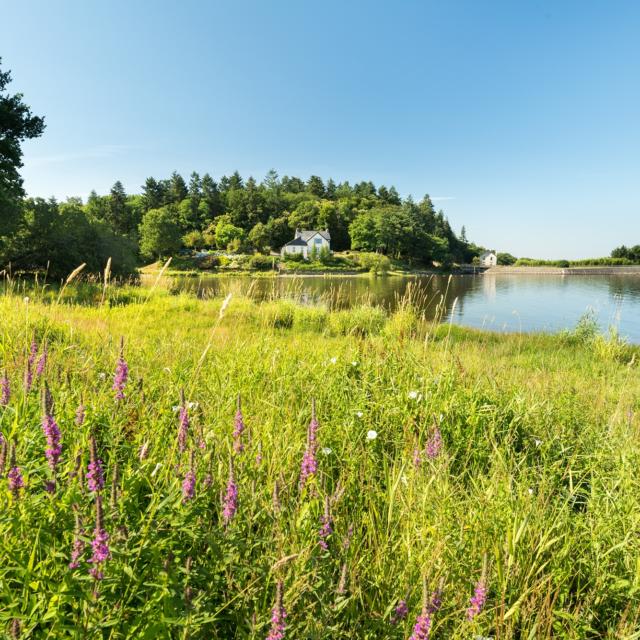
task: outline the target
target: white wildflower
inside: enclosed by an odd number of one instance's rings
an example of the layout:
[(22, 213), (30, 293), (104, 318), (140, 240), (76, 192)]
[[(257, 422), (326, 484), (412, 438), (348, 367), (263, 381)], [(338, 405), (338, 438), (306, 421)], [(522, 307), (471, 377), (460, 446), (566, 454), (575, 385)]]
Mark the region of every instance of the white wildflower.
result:
[(378, 433), (374, 430), (369, 430), (366, 436), (367, 440), (371, 441), (376, 439), (378, 435)]
[(362, 411), (358, 411), (357, 410), (356, 415), (358, 418), (362, 418), (363, 417), (363, 413)]
[(332, 453), (332, 449), (329, 447), (323, 447), (321, 450), (321, 452), (325, 455), (329, 455)]
[(155, 477), (156, 474), (162, 466), (162, 463), (158, 462), (155, 467), (151, 474), (151, 477)]
[(336, 364), (337, 362), (337, 357), (333, 357), (330, 359), (330, 363), (332, 364)]

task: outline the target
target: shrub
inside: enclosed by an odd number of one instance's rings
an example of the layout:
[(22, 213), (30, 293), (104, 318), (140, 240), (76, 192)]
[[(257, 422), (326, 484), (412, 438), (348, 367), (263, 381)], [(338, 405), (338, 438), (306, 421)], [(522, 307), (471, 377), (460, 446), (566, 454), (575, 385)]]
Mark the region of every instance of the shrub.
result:
[(358, 254), (354, 257), (358, 265), (363, 269), (375, 274), (385, 274), (391, 269), (391, 263), (388, 257), (378, 253), (370, 253), (366, 252)]
[(304, 256), (300, 253), (290, 254), (286, 253), (285, 252), (284, 257), (285, 262), (289, 262), (300, 263), (304, 261)]
[(212, 270), (217, 268), (221, 266), (221, 258), (213, 254), (208, 254), (198, 257), (196, 262), (199, 269), (206, 270)]
[(249, 258), (248, 262), (248, 266), (252, 269), (262, 271), (266, 271), (274, 269), (274, 262), (275, 262), (273, 257), (259, 254), (255, 254)]

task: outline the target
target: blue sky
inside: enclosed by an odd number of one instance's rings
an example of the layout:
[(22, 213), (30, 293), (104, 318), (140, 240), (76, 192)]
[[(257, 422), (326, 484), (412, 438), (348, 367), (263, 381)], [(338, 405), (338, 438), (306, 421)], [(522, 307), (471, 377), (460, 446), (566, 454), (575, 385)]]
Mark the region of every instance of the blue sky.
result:
[(134, 193), (148, 176), (165, 177), (172, 171), (210, 173), (215, 177), (235, 171), (261, 179), (272, 166), (283, 174), (394, 184), (402, 195), (429, 193), (457, 229), (466, 224), (467, 236), (481, 244), (520, 255), (555, 258), (605, 255), (620, 243), (640, 243), (640, 3), (633, 1), (537, 1), (299, 2), (94, 1), (78, 0), (8, 2), (0, 1), (0, 56), (15, 78), (11, 89), (22, 91), (36, 113), (46, 115), (46, 135), (25, 145), (25, 185), (31, 196), (86, 196), (92, 188), (105, 193), (118, 178)]

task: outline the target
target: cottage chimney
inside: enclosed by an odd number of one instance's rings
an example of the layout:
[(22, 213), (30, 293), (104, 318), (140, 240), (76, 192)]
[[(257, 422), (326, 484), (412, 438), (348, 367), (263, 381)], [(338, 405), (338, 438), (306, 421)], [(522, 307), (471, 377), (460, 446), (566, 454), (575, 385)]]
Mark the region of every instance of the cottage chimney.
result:
[(295, 232), (295, 236), (293, 237), (297, 238), (301, 237), (301, 230), (298, 228), (296, 228)]

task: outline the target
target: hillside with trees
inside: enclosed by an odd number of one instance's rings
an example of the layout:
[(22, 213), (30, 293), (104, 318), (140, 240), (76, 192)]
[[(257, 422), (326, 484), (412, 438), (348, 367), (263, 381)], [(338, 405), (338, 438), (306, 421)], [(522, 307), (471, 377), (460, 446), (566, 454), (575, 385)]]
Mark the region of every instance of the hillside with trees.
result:
[(11, 79), (9, 72), (0, 73), (0, 268), (24, 272), (45, 272), (56, 278), (66, 275), (81, 263), (86, 263), (86, 272), (99, 272), (111, 256), (114, 275), (132, 274), (139, 265), (186, 251), (213, 249), (246, 253), (270, 253), (289, 241), (297, 228), (330, 230), (333, 251), (355, 250), (378, 253), (414, 266), (450, 265), (456, 262), (469, 262), (481, 249), (467, 241), (464, 226), (458, 238), (442, 210), (437, 210), (428, 195), (417, 203), (410, 197), (402, 199), (395, 188), (364, 181), (352, 185), (348, 181), (337, 182), (314, 175), (305, 180), (294, 176), (280, 176), (272, 169), (261, 181), (235, 173), (215, 179), (209, 174), (191, 173), (187, 180), (176, 171), (166, 178), (147, 177), (138, 194), (127, 194), (121, 181), (116, 181), (109, 193), (99, 195), (93, 190), (85, 203), (75, 196), (61, 203), (53, 199), (26, 198), (19, 171), (22, 166), (21, 142), (44, 133), (44, 119), (33, 115), (20, 94), (11, 95), (6, 88)]

